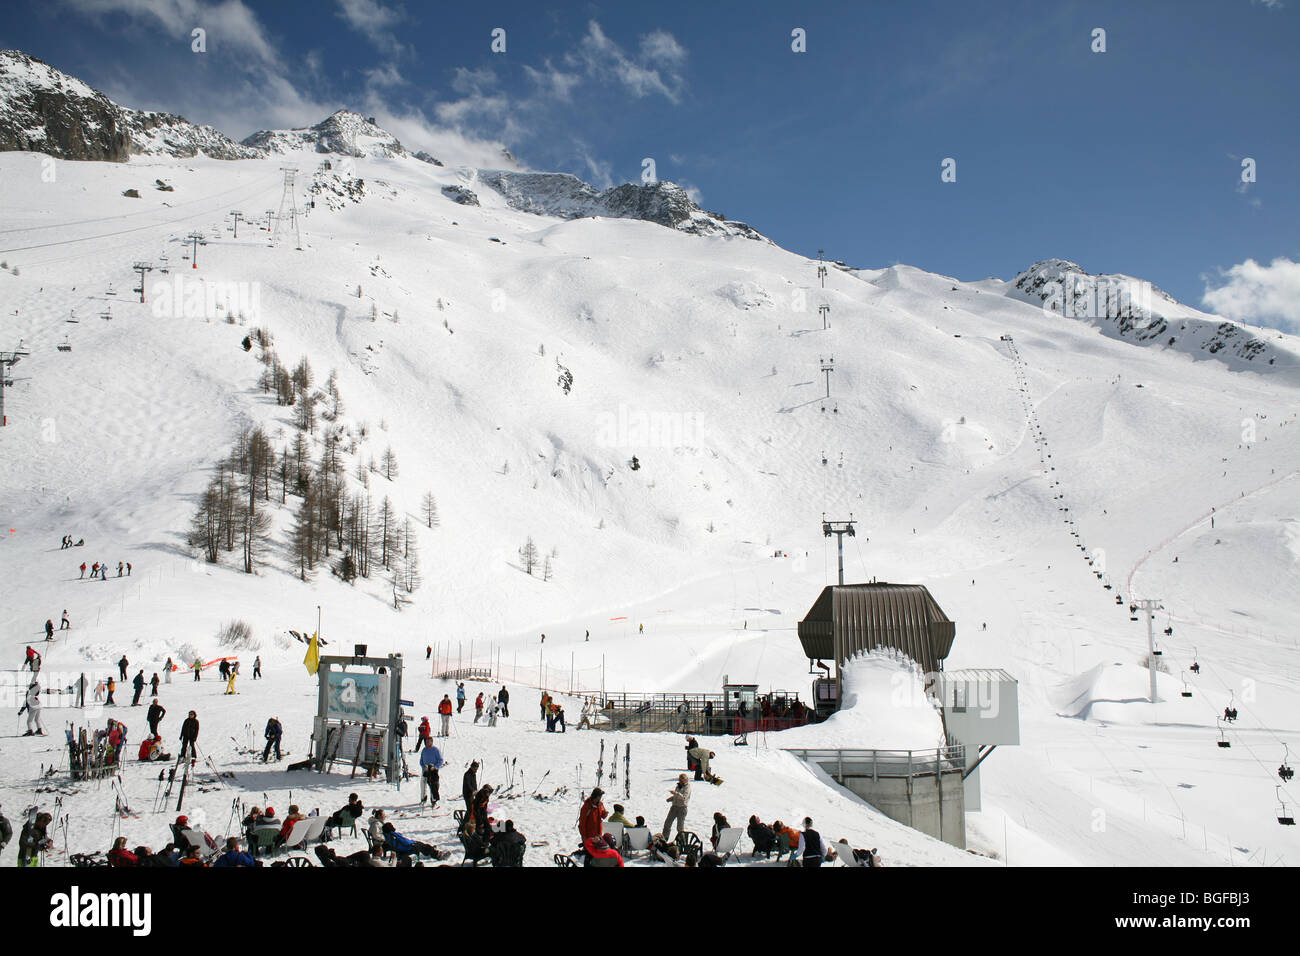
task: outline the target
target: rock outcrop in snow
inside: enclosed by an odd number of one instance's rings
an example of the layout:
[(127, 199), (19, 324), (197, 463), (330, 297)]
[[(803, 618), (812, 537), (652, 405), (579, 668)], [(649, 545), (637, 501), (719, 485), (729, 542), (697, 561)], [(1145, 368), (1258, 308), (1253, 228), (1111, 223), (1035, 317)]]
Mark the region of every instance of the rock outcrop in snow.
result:
[(1042, 303), (1047, 311), (1093, 323), (1109, 336), (1137, 343), (1158, 344), (1195, 354), (1215, 355), (1221, 352), (1254, 365), (1274, 365), (1275, 359), (1268, 344), (1247, 328), (1185, 306), (1151, 283), (1121, 274), (1089, 274), (1073, 261), (1054, 258), (1035, 263), (1012, 280), (1007, 295), (1036, 304)]
[(187, 158), (200, 153), (219, 159), (253, 158), (262, 154), (239, 144), (212, 127), (199, 126), (173, 114), (134, 110), (118, 105), (102, 93), (32, 56), (14, 50), (0, 51), (0, 150), (25, 150), (71, 160), (125, 162), (132, 154), (157, 155)]
[(539, 215), (570, 219), (596, 216), (644, 220), (695, 235), (741, 236), (745, 238), (769, 241), (746, 223), (728, 220), (720, 214), (707, 212), (693, 202), (682, 188), (675, 183), (664, 181), (647, 184), (628, 183), (601, 191), (569, 173), (483, 171), (479, 180), (498, 191), (512, 208)]

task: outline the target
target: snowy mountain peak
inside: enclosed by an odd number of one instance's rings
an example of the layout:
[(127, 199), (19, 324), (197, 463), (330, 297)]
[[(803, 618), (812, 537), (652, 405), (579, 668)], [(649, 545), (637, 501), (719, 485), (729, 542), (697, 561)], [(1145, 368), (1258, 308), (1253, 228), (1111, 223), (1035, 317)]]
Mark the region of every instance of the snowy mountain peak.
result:
[(199, 126), (173, 114), (129, 109), (118, 104), (80, 80), (20, 51), (0, 51), (0, 149), (40, 152), (62, 159), (123, 162), (134, 154), (188, 158), (200, 153), (219, 159), (253, 158), (260, 153), (239, 145), (211, 126)]
[(1007, 296), (1044, 307), (1044, 311), (1094, 324), (1108, 335), (1135, 343), (1150, 343), (1199, 355), (1225, 353), (1218, 358), (1233, 357), (1256, 366), (1276, 364), (1275, 350), (1261, 338), (1260, 333), (1182, 304), (1150, 282), (1122, 274), (1090, 274), (1072, 260), (1050, 258), (1035, 263), (1014, 278), (1006, 290)]
[(287, 130), (261, 130), (243, 140), (243, 145), (268, 153), (283, 153), (305, 149), (354, 157), (378, 156), (395, 157), (406, 156), (407, 152), (394, 136), (378, 126), (373, 117), (368, 118), (347, 109), (340, 109), (322, 121), (310, 127)]

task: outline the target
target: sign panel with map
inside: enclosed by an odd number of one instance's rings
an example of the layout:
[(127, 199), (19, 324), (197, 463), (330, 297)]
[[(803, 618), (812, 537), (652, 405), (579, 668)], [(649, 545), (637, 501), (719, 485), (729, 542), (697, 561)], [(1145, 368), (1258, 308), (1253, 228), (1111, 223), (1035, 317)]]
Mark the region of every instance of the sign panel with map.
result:
[(375, 724), (388, 722), (388, 674), (349, 673), (332, 671), (327, 674), (326, 703), (326, 718)]

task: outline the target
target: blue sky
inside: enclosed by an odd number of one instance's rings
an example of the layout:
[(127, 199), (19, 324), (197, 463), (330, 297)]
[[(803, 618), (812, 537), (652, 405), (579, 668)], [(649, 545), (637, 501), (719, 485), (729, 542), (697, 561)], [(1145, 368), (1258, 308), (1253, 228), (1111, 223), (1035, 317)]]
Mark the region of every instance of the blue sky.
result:
[[(1057, 2), (704, 3), (442, 4), (380, 0), (244, 3), (231, 0), (57, 0), (0, 19), (0, 46), (22, 49), (90, 82), (127, 106), (172, 110), (241, 138), (258, 128), (309, 125), (343, 105), (377, 117), (406, 144), (452, 161), (494, 165), (502, 144), (530, 168), (568, 170), (600, 186), (639, 179), (643, 157), (654, 157), (659, 177), (683, 183), (705, 207), (747, 221), (789, 249), (872, 268), (902, 262), (965, 279), (1012, 275), (1037, 259), (1061, 255), (1094, 272), (1123, 272), (1152, 281), (1185, 302), (1262, 324), (1300, 329), (1300, 0), (1185, 0), (1181, 2)], [(192, 28), (206, 29), (207, 52), (191, 52)], [(792, 52), (791, 30), (806, 30), (807, 53)], [(506, 53), (491, 52), (492, 29), (506, 30)], [(940, 182), (941, 162), (956, 159), (956, 182)], [(1095, 28), (1105, 29), (1106, 53), (1091, 51)], [(1255, 160), (1256, 183), (1241, 182), (1245, 158)]]

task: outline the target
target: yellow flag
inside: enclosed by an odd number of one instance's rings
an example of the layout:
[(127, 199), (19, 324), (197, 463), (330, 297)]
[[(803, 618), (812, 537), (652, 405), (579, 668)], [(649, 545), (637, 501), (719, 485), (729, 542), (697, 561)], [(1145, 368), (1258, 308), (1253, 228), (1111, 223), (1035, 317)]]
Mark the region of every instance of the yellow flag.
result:
[(319, 662), (319, 653), (317, 635), (314, 633), (310, 642), (308, 650), (304, 660), (304, 664), (309, 674), (314, 675), (317, 673)]

